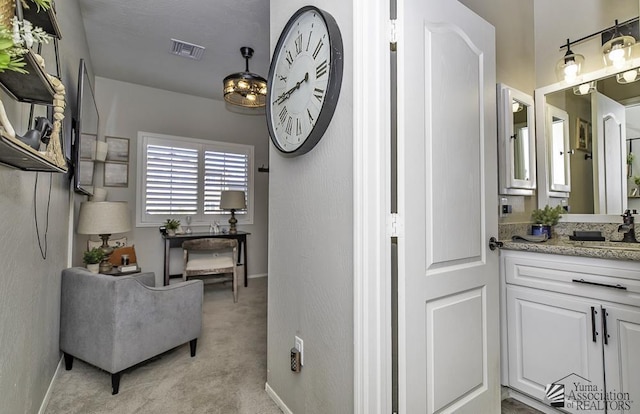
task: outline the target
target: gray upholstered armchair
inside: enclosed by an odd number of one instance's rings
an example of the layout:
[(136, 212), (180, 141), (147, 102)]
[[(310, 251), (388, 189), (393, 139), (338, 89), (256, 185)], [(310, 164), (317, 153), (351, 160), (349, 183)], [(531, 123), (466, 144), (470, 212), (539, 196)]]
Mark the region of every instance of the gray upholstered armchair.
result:
[(155, 273), (144, 273), (128, 276), (112, 276), (90, 273), (86, 268), (68, 268), (62, 271), (60, 347), (64, 354), (66, 370), (71, 370), (74, 357), (112, 373), (112, 394), (118, 394), (121, 371), (189, 341), (191, 356), (195, 356), (197, 339), (201, 333), (202, 317), (203, 282), (199, 279), (162, 287), (155, 287)]

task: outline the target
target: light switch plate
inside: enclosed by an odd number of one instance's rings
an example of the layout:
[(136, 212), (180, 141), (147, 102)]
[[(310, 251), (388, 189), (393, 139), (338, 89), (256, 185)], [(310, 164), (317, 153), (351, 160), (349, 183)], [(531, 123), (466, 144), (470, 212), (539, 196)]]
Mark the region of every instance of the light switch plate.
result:
[(295, 337), (295, 343), (294, 347), (299, 351), (300, 355), (300, 365), (303, 366), (304, 364), (304, 358), (303, 345), (303, 341), (300, 337), (296, 336)]

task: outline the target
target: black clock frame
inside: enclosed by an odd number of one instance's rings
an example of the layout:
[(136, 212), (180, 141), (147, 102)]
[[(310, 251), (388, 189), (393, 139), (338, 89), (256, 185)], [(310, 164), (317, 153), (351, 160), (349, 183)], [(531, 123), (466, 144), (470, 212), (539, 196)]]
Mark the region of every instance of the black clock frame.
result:
[[(340, 93), (343, 74), (343, 45), (341, 33), (336, 21), (331, 14), (314, 6), (304, 6), (294, 13), (285, 26), (277, 42), (271, 62), (268, 77), (268, 83), (266, 113), (269, 133), (272, 142), (282, 155), (286, 157), (292, 157), (304, 154), (313, 149), (323, 136), (330, 123), (335, 111)], [(300, 16), (309, 11), (314, 11), (322, 18), (327, 28), (330, 51), (330, 62), (328, 74), (327, 92), (317, 120), (308, 136), (302, 145), (291, 151), (287, 151), (280, 146), (276, 138), (276, 134), (273, 128), (273, 115), (271, 111), (272, 101), (272, 86), (274, 81), (277, 58), (287, 36)]]

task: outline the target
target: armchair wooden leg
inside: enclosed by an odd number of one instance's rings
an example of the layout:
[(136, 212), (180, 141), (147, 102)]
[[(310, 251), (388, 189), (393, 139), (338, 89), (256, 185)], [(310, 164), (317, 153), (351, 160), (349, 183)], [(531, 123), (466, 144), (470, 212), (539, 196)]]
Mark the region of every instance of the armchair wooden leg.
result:
[(64, 353), (65, 369), (67, 371), (72, 369), (73, 361), (73, 356), (66, 353)]
[(111, 375), (112, 389), (112, 395), (114, 395), (118, 394), (119, 390), (119, 386), (121, 375), (120, 371)]
[(190, 341), (190, 351), (191, 357), (195, 357), (196, 353), (197, 342), (197, 338), (196, 338)]

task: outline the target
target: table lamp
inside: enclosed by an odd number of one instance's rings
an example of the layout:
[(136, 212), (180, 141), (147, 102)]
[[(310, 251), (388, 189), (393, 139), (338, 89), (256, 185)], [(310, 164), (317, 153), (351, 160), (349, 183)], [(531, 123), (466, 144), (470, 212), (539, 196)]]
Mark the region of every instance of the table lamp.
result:
[(128, 232), (130, 229), (130, 218), (127, 202), (94, 202), (86, 201), (81, 203), (80, 207), (78, 220), (77, 233), (90, 235), (97, 234), (102, 240), (101, 248), (105, 254), (105, 257), (100, 264), (100, 273), (110, 272), (112, 266), (108, 259), (114, 249), (108, 245), (108, 241), (111, 234)]
[(226, 210), (231, 210), (231, 217), (229, 220), (230, 225), (229, 232), (231, 234), (236, 234), (237, 232), (236, 226), (237, 220), (235, 217), (235, 211), (237, 210), (246, 209), (245, 193), (244, 191), (230, 190), (228, 191), (222, 191), (221, 195), (220, 208)]

